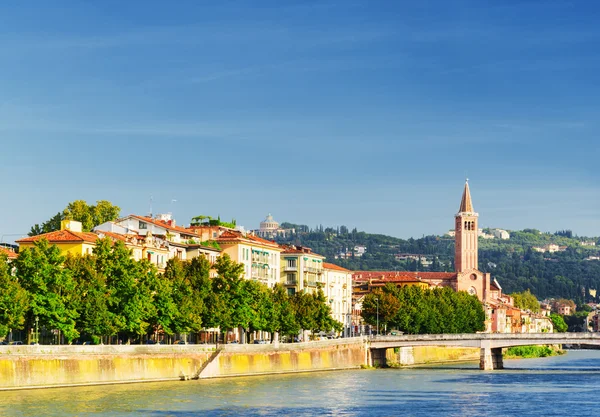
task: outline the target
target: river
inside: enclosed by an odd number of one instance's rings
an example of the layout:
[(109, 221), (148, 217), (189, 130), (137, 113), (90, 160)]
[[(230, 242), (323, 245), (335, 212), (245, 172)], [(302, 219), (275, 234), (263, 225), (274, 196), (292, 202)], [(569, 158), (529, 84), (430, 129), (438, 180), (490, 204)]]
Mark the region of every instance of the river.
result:
[(120, 385), (0, 392), (0, 416), (144, 416), (167, 417), (206, 416), (273, 416), (278, 415), (311, 416), (315, 415), (344, 416), (574, 416), (594, 414), (600, 390), (600, 351), (584, 351), (569, 351), (567, 355), (540, 359), (505, 360), (505, 370), (485, 372), (479, 371), (475, 363), (455, 364), (405, 369), (362, 370), (211, 380)]

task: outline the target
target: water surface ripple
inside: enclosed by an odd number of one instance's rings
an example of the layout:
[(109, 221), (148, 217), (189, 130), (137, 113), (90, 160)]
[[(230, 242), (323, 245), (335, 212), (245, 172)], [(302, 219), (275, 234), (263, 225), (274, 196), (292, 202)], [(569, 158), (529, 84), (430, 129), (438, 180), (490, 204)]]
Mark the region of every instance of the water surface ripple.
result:
[(592, 414), (597, 404), (597, 394), (600, 390), (600, 351), (570, 351), (566, 356), (550, 358), (505, 361), (506, 371), (480, 372), (476, 363), (394, 370), (364, 370), (212, 380), (103, 386), (0, 392), (0, 416), (144, 416), (167, 417), (208, 416), (269, 416), (292, 415), (298, 417), (319, 415), (338, 416), (555, 416)]

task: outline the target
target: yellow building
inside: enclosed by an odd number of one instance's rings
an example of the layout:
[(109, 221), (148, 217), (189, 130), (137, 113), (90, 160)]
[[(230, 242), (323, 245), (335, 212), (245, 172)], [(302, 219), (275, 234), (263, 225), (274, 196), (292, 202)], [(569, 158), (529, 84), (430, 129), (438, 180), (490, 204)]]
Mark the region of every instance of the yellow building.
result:
[(16, 241), (19, 245), (21, 250), (33, 247), (35, 242), (45, 239), (52, 245), (56, 245), (64, 257), (68, 254), (79, 255), (91, 254), (99, 237), (96, 234), (88, 232), (82, 232), (82, 226), (81, 222), (70, 220), (63, 220), (61, 223), (61, 230), (47, 233), (22, 239)]
[(250, 234), (245, 235), (240, 232), (234, 231), (225, 231), (216, 240), (222, 250), (221, 254), (228, 254), (232, 260), (244, 265), (244, 278), (251, 279), (272, 287), (279, 281), (280, 265), (280, 254), (283, 250), (274, 242), (257, 237)]
[(316, 292), (319, 287), (325, 289), (323, 262), (325, 257), (312, 252), (311, 248), (299, 246), (285, 246), (281, 256), (283, 265), (282, 266), (281, 281), (287, 289), (289, 296), (301, 291), (312, 293)]

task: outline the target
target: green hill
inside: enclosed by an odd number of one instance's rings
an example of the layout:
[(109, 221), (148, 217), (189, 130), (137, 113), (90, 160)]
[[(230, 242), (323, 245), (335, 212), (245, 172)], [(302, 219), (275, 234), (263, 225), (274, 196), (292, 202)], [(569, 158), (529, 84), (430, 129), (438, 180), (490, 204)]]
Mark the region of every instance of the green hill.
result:
[[(543, 233), (533, 229), (526, 229), (522, 231), (510, 231), (510, 239), (479, 239), (479, 269), (492, 274), (500, 283), (506, 293), (520, 292), (528, 289), (540, 299), (551, 297), (561, 297), (583, 301), (596, 301), (589, 293), (589, 289), (600, 289), (600, 261), (588, 258), (599, 256), (600, 246), (582, 246), (581, 241), (592, 241), (600, 244), (599, 238), (585, 238), (574, 236), (569, 230), (552, 233)], [(416, 239), (402, 239), (379, 234), (371, 234), (342, 226), (334, 228), (320, 226), (312, 230), (308, 226), (283, 223), (282, 228), (295, 228), (297, 233), (277, 241), (311, 247), (314, 251), (327, 257), (327, 261), (352, 270), (363, 270), (454, 271), (454, 239), (449, 236), (427, 236)], [(540, 253), (531, 248), (554, 244), (561, 246), (561, 251)]]

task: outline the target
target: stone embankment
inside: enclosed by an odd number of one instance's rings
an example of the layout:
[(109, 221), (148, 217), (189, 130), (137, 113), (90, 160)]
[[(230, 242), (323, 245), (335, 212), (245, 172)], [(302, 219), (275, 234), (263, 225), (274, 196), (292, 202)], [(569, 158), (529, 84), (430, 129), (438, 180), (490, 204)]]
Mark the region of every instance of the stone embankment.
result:
[(217, 347), (213, 345), (144, 345), (58, 346), (54, 345), (24, 346), (0, 346), (0, 389), (16, 389), (103, 384), (196, 379), (333, 370), (358, 368), (367, 362), (368, 348), (365, 340), (361, 338), (350, 338), (304, 343), (269, 345), (226, 345)]

